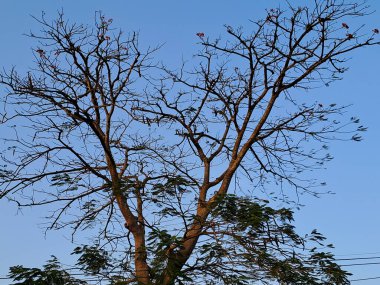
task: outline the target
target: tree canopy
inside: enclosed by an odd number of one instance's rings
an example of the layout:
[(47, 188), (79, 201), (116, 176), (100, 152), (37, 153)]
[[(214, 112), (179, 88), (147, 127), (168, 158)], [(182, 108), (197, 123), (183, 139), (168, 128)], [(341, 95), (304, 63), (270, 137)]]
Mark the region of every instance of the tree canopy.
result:
[[(249, 29), (226, 26), (226, 35), (217, 39), (208, 38), (202, 31), (197, 33), (200, 49), (191, 62), (172, 70), (155, 58), (156, 48), (140, 48), (137, 33), (125, 34), (112, 27), (112, 20), (97, 12), (94, 27), (68, 22), (62, 12), (54, 21), (44, 16), (35, 19), (41, 24), (41, 31), (28, 35), (38, 42), (34, 50), (35, 67), (23, 74), (14, 68), (0, 73), (0, 83), (8, 91), (1, 97), (4, 106), (1, 123), (12, 131), (12, 135), (5, 137), (1, 157), (3, 164), (0, 169), (0, 198), (8, 198), (21, 207), (55, 205), (50, 215), (50, 229), (71, 228), (73, 233), (86, 230), (94, 235), (93, 244), (75, 248), (73, 253), (79, 256), (75, 268), (88, 275), (112, 284), (222, 284), (349, 284), (348, 273), (338, 266), (323, 236), (316, 230), (305, 236), (296, 233), (293, 223), (294, 195), (305, 193), (317, 195), (319, 181), (310, 176), (309, 170), (319, 168), (332, 157), (327, 152), (327, 142), (336, 139), (360, 140), (359, 132), (366, 131), (357, 118), (344, 118), (346, 107), (322, 102), (318, 99), (304, 96), (308, 89), (327, 85), (336, 80), (347, 70), (346, 57), (354, 50), (379, 44), (377, 28), (349, 27), (350, 18), (365, 16), (369, 11), (365, 4), (327, 0), (314, 2), (311, 6), (268, 10), (265, 19), (254, 21)], [(21, 284), (67, 284), (86, 284), (72, 276), (53, 258), (44, 269), (12, 267), (10, 277)]]

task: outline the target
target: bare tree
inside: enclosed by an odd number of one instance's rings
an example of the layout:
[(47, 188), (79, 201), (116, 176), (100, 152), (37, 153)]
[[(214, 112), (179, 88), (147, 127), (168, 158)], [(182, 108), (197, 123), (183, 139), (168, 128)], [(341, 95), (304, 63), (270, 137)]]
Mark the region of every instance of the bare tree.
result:
[[(57, 203), (52, 218), (51, 228), (71, 227), (76, 231), (93, 225), (100, 230), (96, 246), (77, 248), (75, 252), (83, 255), (78, 264), (82, 270), (111, 279), (114, 284), (190, 284), (200, 281), (210, 284), (267, 284), (275, 280), (289, 284), (348, 284), (347, 273), (335, 263), (333, 255), (323, 250), (323, 236), (316, 231), (306, 236), (297, 235), (292, 224), (293, 210), (284, 207), (274, 208), (275, 202), (265, 200), (258, 190), (277, 187), (281, 190), (268, 198), (279, 194), (282, 201), (292, 201), (287, 196), (290, 188), (294, 188), (297, 195), (305, 192), (316, 195), (315, 181), (302, 173), (320, 166), (331, 158), (324, 151), (329, 140), (353, 135), (352, 140), (361, 140), (355, 131), (365, 131), (363, 125), (353, 130), (352, 125), (360, 122), (354, 117), (347, 124), (337, 121), (346, 108), (305, 98), (304, 93), (310, 88), (326, 85), (339, 78), (345, 70), (346, 55), (355, 49), (380, 44), (375, 38), (377, 29), (365, 33), (365, 27), (351, 28), (347, 24), (350, 18), (367, 15), (368, 8), (363, 4), (327, 0), (314, 2), (313, 7), (268, 10), (266, 19), (254, 22), (252, 34), (227, 26), (228, 40), (212, 40), (198, 32), (202, 48), (189, 70), (186, 65), (175, 71), (151, 63), (152, 48), (144, 52), (139, 49), (137, 35), (132, 33), (127, 39), (111, 28), (111, 20), (99, 14), (94, 29), (66, 22), (62, 14), (52, 24), (43, 17), (39, 21), (43, 28), (41, 35), (30, 34), (40, 42), (35, 50), (36, 69), (22, 76), (14, 70), (0, 74), (0, 82), (10, 90), (4, 98), (6, 110), (3, 115), (3, 123), (14, 127), (14, 136), (5, 139), (9, 152), (4, 151), (2, 157), (8, 167), (1, 169), (1, 196), (15, 201), (20, 207)], [(93, 260), (103, 260), (96, 267)]]

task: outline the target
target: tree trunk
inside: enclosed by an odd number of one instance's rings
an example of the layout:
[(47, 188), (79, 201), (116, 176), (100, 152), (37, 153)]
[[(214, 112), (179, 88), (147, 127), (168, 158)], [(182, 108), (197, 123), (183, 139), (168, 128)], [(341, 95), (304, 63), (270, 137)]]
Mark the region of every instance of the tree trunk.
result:
[(134, 259), (135, 263), (135, 272), (137, 280), (139, 285), (149, 285), (151, 284), (149, 271), (149, 267), (146, 260), (147, 258), (145, 243), (145, 232), (143, 228), (139, 226), (139, 229), (132, 235), (134, 235), (135, 245), (135, 255)]

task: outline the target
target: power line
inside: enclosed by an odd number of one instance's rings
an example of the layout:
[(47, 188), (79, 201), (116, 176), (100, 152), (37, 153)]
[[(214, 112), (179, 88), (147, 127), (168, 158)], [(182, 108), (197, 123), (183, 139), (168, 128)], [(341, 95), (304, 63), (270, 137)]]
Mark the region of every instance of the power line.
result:
[[(355, 279), (350, 280), (350, 282), (355, 282), (362, 281), (373, 280), (380, 279), (380, 276), (376, 277), (369, 277), (365, 278)], [(96, 282), (100, 280), (96, 279), (88, 279), (86, 280), (87, 279), (81, 281), (92, 282)], [(13, 278), (5, 277), (0, 277), (0, 280), (10, 280)]]
[[(335, 259), (335, 261), (342, 261), (361, 260), (365, 260), (380, 259), (380, 256), (375, 256), (373, 257), (363, 257), (349, 258), (345, 258)], [(342, 267), (358, 266), (373, 265), (379, 265), (380, 263), (380, 262), (369, 262), (365, 263), (361, 263), (345, 264), (339, 265)], [(380, 279), (380, 276), (376, 277), (369, 277), (367, 278), (353, 279), (349, 281), (353, 282), (362, 281)], [(86, 277), (83, 281), (91, 282), (92, 281), (99, 281), (99, 279), (86, 279)], [(13, 278), (5, 277), (1, 277), (0, 275), (0, 280), (9, 280)], [(84, 276), (84, 274), (78, 273), (71, 273), (71, 275)], [(369, 254), (371, 253), (364, 253), (361, 255)], [(351, 255), (355, 255), (357, 254), (353, 254)], [(348, 256), (350, 255), (345, 255)]]
[(371, 280), (380, 279), (380, 276), (376, 277), (369, 277), (367, 278), (355, 279), (349, 281), (353, 282), (362, 281)]
[(350, 264), (338, 265), (342, 267), (355, 266), (370, 265), (376, 265), (380, 264), (380, 262), (371, 262), (369, 263), (362, 263)]
[(378, 252), (370, 252), (360, 253), (344, 254), (333, 254), (336, 256), (352, 256), (365, 255), (369, 255), (380, 254), (380, 251), (376, 251)]
[[(82, 278), (79, 280), (87, 282), (98, 282), (102, 280), (95, 278)], [(6, 277), (0, 277), (0, 280), (14, 280), (14, 278)]]
[(376, 259), (380, 259), (380, 256), (375, 256), (377, 257), (364, 257), (348, 258), (344, 258), (334, 259), (334, 261), (342, 261), (357, 260), (365, 260)]

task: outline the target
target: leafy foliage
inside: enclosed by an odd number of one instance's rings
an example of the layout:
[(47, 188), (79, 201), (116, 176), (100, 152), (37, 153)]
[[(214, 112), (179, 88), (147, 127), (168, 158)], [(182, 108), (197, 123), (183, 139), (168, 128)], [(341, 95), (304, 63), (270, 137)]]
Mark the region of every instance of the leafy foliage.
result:
[(94, 246), (86, 246), (81, 247), (77, 247), (73, 250), (73, 254), (80, 255), (77, 264), (82, 271), (89, 274), (94, 275), (99, 274), (103, 270), (110, 266), (110, 259), (107, 252)]
[[(315, 230), (303, 237), (297, 234), (294, 227), (291, 223), (293, 219), (293, 212), (286, 208), (274, 209), (269, 205), (269, 201), (227, 194), (211, 213), (214, 217), (211, 234), (215, 234), (215, 242), (203, 244), (201, 253), (207, 264), (224, 265), (218, 271), (227, 270), (225, 265), (234, 260), (241, 260), (229, 269), (236, 274), (236, 280), (240, 280), (241, 284), (250, 284), (252, 279), (262, 279), (275, 280), (292, 284), (349, 284), (347, 277), (348, 273), (342, 270), (334, 261), (333, 254), (326, 252), (319, 252), (316, 247), (323, 246), (325, 237)], [(213, 273), (213, 265), (206, 269)], [(314, 242), (315, 247), (311, 246)]]
[(13, 279), (17, 283), (12, 283), (12, 285), (82, 285), (87, 283), (74, 278), (65, 270), (62, 267), (55, 256), (51, 256), (53, 257), (44, 265), (43, 269), (33, 268), (26, 268), (22, 266), (15, 266), (10, 268), (9, 277)]

